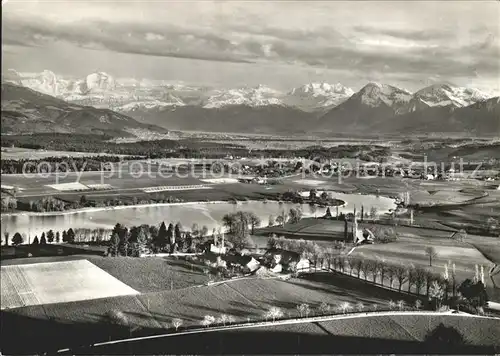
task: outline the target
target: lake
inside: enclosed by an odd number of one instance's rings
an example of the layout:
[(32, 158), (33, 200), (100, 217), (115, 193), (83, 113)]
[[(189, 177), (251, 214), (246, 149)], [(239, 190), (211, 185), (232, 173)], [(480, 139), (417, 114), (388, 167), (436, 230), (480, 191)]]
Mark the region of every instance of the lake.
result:
[[(97, 228), (112, 229), (117, 222), (128, 227), (143, 224), (158, 224), (163, 221), (175, 223), (180, 221), (184, 227), (189, 228), (196, 222), (201, 228), (205, 224), (210, 231), (221, 226), (221, 219), (227, 213), (239, 211), (253, 212), (260, 217), (264, 226), (266, 226), (270, 215), (277, 216), (283, 211), (287, 212), (293, 207), (301, 207), (304, 217), (321, 216), (325, 214), (326, 208), (311, 206), (307, 204), (279, 203), (275, 201), (264, 202), (260, 201), (248, 201), (237, 204), (229, 203), (189, 203), (173, 205), (139, 206), (120, 207), (116, 209), (59, 213), (7, 215), (3, 214), (1, 219), (2, 241), (4, 231), (9, 232), (11, 237), (16, 232), (33, 237), (49, 230), (60, 231), (72, 228), (87, 228), (92, 229)], [(371, 195), (347, 194), (332, 192), (333, 198), (342, 200), (346, 202), (345, 206), (339, 208), (339, 212), (347, 213), (352, 212), (355, 205), (358, 211), (364, 206), (367, 213), (373, 205), (381, 215), (396, 207), (393, 199)], [(331, 210), (333, 216), (337, 210), (333, 206)]]

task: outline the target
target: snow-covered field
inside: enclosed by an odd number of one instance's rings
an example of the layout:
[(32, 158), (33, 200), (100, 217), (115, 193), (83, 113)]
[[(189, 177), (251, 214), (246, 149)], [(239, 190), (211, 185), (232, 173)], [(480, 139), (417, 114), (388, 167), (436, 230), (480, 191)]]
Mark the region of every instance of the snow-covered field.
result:
[(201, 179), (202, 182), (214, 184), (229, 184), (236, 183), (239, 181), (235, 178), (215, 178), (211, 179)]
[(307, 185), (312, 186), (317, 186), (323, 184), (325, 184), (325, 182), (320, 180), (304, 179), (299, 179), (301, 180), (296, 180), (294, 181), (295, 183)]
[(33, 305), (68, 302), (126, 295), (140, 294), (138, 292), (93, 264), (87, 260), (69, 261), (5, 266), (1, 266), (1, 309), (12, 308)]
[(89, 188), (85, 185), (78, 182), (74, 182), (70, 183), (63, 183), (47, 185), (45, 186), (55, 189), (59, 191), (65, 191), (84, 190), (88, 190)]
[(142, 188), (143, 191), (147, 193), (159, 192), (164, 191), (170, 191), (187, 190), (208, 189), (212, 189), (211, 187), (204, 185), (188, 185), (184, 186), (164, 186), (150, 187)]

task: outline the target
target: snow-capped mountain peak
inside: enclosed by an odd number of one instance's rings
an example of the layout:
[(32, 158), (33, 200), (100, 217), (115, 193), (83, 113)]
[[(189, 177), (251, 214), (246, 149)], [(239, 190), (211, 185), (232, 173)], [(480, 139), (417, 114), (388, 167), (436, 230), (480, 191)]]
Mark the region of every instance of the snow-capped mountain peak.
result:
[(383, 104), (392, 107), (402, 105), (410, 101), (412, 94), (408, 90), (385, 84), (374, 82), (370, 82), (359, 91), (355, 96), (360, 99), (362, 103), (368, 106), (377, 107)]
[(280, 93), (275, 90), (265, 86), (261, 85), (253, 88), (243, 88), (217, 91), (206, 100), (203, 106), (205, 108), (220, 108), (225, 106), (240, 105), (245, 105), (255, 107), (270, 105), (283, 105), (283, 103), (279, 97)]
[(87, 75), (80, 84), (80, 89), (82, 93), (86, 93), (100, 91), (111, 91), (116, 89), (116, 82), (112, 76), (104, 72), (94, 72), (94, 73)]
[(313, 82), (293, 89), (287, 94), (286, 102), (290, 105), (297, 106), (307, 111), (322, 108), (330, 108), (338, 105), (342, 103), (354, 94), (353, 90), (339, 83), (335, 84)]
[(436, 106), (447, 106), (452, 105), (458, 107), (462, 107), (470, 105), (476, 102), (486, 100), (490, 96), (476, 89), (454, 86), (450, 84), (435, 84), (422, 89), (415, 93), (415, 98), (421, 101), (431, 107)]

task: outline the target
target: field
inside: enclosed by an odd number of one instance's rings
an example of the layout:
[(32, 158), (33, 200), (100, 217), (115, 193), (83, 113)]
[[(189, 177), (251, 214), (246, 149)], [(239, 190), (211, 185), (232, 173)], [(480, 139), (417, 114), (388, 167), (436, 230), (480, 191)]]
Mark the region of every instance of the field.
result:
[[(103, 153), (95, 153), (81, 152), (63, 151), (41, 150), (14, 147), (10, 148), (6, 148), (2, 147), (1, 151), (2, 159), (20, 160), (23, 159), (41, 159), (49, 157), (78, 157), (101, 156), (106, 156), (109, 154)], [(125, 155), (112, 155), (115, 156), (127, 156)]]
[(139, 293), (86, 260), (70, 261), (19, 265), (1, 266), (1, 308), (5, 309), (44, 304), (59, 303), (124, 295), (138, 294)]
[[(500, 320), (473, 318), (462, 315), (412, 315), (378, 315), (336, 319), (322, 322), (267, 326), (181, 335), (174, 335), (164, 338), (141, 340), (118, 344), (105, 345), (92, 348), (86, 348), (76, 351), (87, 354), (158, 354), (166, 351), (170, 353), (211, 354), (331, 354), (333, 349), (337, 353), (354, 354), (389, 354), (491, 354), (499, 351)], [(434, 330), (440, 325), (457, 330), (464, 338), (467, 345), (452, 345), (426, 341), (426, 337), (430, 331)]]
[[(328, 275), (326, 279), (293, 279), (289, 281), (254, 279), (234, 281), (219, 285), (184, 288), (178, 290), (148, 293), (137, 295), (55, 304), (33, 306), (2, 311), (1, 324), (6, 333), (2, 333), (2, 342), (6, 350), (21, 346), (9, 343), (9, 336), (30, 329), (30, 335), (26, 335), (26, 351), (31, 347), (62, 347), (76, 343), (94, 342), (107, 340), (111, 327), (105, 315), (112, 310), (118, 310), (124, 313), (127, 323), (127, 330), (133, 335), (150, 334), (171, 330), (171, 319), (177, 317), (184, 320), (183, 326), (199, 326), (204, 315), (212, 315), (216, 317), (223, 313), (232, 315), (236, 321), (261, 320), (264, 312), (272, 306), (277, 306), (283, 309), (287, 316), (298, 316), (296, 306), (301, 303), (309, 303), (312, 315), (317, 312), (318, 305), (323, 301), (335, 307), (345, 300), (352, 303), (363, 302), (367, 307), (377, 303), (380, 309), (387, 308), (387, 300), (401, 298), (397, 293), (368, 285), (354, 279), (338, 275)], [(179, 274), (177, 278), (182, 278), (186, 275)]]

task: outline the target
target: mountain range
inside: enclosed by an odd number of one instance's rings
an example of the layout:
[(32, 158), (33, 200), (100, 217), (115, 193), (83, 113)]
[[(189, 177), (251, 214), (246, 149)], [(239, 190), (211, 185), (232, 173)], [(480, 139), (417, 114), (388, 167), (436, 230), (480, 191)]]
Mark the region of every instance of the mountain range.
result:
[[(407, 90), (386, 84), (369, 83), (357, 92), (341, 84), (311, 83), (283, 92), (264, 86), (221, 89), (204, 86), (195, 86), (156, 80), (116, 79), (104, 72), (91, 73), (83, 78), (73, 79), (62, 78), (49, 71), (38, 73), (18, 73), (12, 69), (2, 74), (2, 83), (14, 84), (19, 87), (26, 87), (59, 99), (64, 103), (103, 110), (112, 110), (117, 115), (136, 119), (137, 124), (151, 124), (173, 130), (198, 130), (202, 131), (300, 134), (305, 133), (400, 133), (404, 134), (419, 133), (462, 133), (466, 131), (474, 135), (500, 135), (499, 99), (477, 89), (459, 87), (448, 83), (431, 85), (413, 93)], [(4, 105), (2, 96), (2, 111)]]
[(2, 134), (23, 134), (39, 132), (80, 133), (105, 134), (116, 137), (138, 137), (142, 139), (147, 139), (153, 137), (162, 137), (168, 134), (167, 129), (153, 125), (139, 122), (128, 116), (106, 109), (101, 109), (69, 103), (61, 99), (24, 87), (8, 83), (2, 83), (1, 88), (1, 126)]

